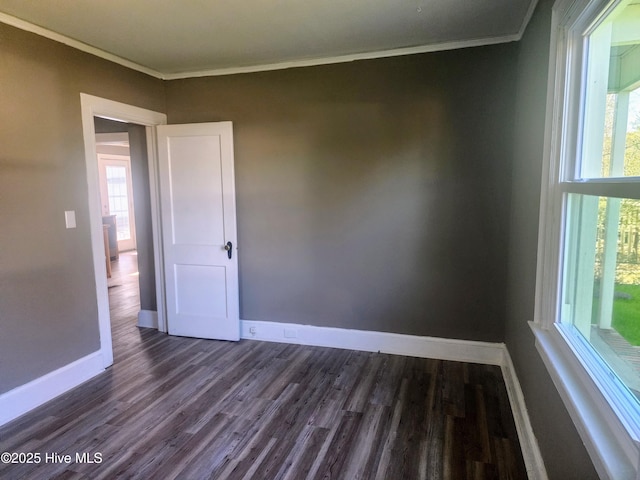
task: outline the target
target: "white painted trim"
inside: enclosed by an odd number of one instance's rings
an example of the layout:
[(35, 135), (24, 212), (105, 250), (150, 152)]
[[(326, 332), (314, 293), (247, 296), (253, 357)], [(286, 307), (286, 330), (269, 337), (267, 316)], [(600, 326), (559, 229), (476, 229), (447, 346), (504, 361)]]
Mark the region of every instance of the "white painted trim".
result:
[(145, 310), (140, 310), (138, 313), (138, 321), (137, 325), (138, 327), (158, 329), (158, 315), (157, 311)]
[(19, 28), (69, 46), (104, 59), (146, 74), (159, 79), (168, 80), (192, 78), (210, 76), (217, 76), (268, 71), (350, 62), (360, 60), (365, 60), (434, 52), (506, 43), (520, 40), (535, 7), (537, 0), (533, 0), (518, 33), (507, 35), (459, 41), (392, 49), (361, 53), (311, 59), (236, 67), (222, 68), (175, 73), (167, 72), (161, 72), (123, 58), (92, 46), (10, 15), (0, 12), (0, 22)]
[[(357, 330), (286, 323), (249, 320), (241, 320), (241, 338), (253, 340), (328, 347), (411, 356), (415, 357), (495, 365), (501, 367), (528, 475), (531, 480), (544, 480), (548, 479), (541, 453), (529, 419), (523, 393), (509, 354), (505, 344), (409, 335), (393, 333)], [(255, 333), (251, 333), (251, 328), (255, 328)]]
[(96, 146), (97, 155), (98, 154), (113, 156), (117, 156), (124, 159), (130, 158), (130, 153), (129, 146), (118, 145), (108, 144), (102, 144), (98, 143)]
[[(266, 341), (329, 347), (409, 356), (495, 365), (501, 365), (503, 361), (504, 344), (420, 336), (383, 332), (357, 330), (286, 323), (249, 320), (241, 320), (241, 338)], [(250, 328), (256, 328), (255, 334), (251, 333)]]
[(529, 417), (524, 397), (510, 354), (505, 346), (503, 353), (502, 371), (520, 444), (528, 476), (529, 479), (544, 480), (548, 479), (543, 459)]
[(535, 11), (535, 9), (538, 3), (538, 0), (531, 0), (529, 6), (522, 23), (517, 35), (517, 41), (521, 40), (532, 17)]
[(600, 478), (614, 480), (637, 479), (638, 447), (626, 432), (619, 419), (609, 406), (607, 401), (603, 396), (580, 363), (576, 354), (556, 330), (541, 329), (536, 323), (530, 322), (536, 341), (536, 346), (548, 371), (579, 434)]
[(301, 60), (237, 67), (222, 68), (180, 73), (166, 73), (161, 77), (165, 80), (170, 80), (212, 76), (218, 76), (269, 71), (305, 67), (352, 62), (362, 60), (368, 60), (452, 50), (472, 47), (485, 46), (512, 42), (520, 40), (520, 34), (509, 35), (460, 41), (393, 49), (378, 51)]
[(114, 133), (96, 133), (96, 145), (122, 146), (128, 148), (129, 148), (129, 137), (127, 132), (118, 132)]
[(560, 235), (562, 220), (555, 207), (560, 201), (556, 198), (559, 194), (556, 187), (560, 173), (562, 138), (558, 131), (558, 123), (562, 121), (564, 110), (564, 86), (567, 63), (564, 45), (567, 41), (559, 27), (561, 18), (566, 14), (567, 1), (558, 1), (554, 6), (552, 12), (549, 57), (549, 71), (547, 77), (547, 89), (540, 201), (536, 274), (534, 313), (534, 321), (547, 327), (553, 323), (557, 315), (557, 301), (559, 293), (560, 251)]
[(162, 78), (162, 74), (154, 70), (87, 44), (47, 29), (10, 15), (0, 12), (0, 22), (4, 23), (66, 45), (68, 46), (118, 64), (157, 78)]
[(159, 180), (158, 171), (158, 155), (157, 132), (157, 128), (146, 128), (146, 134), (149, 176), (151, 217), (152, 219), (152, 231), (154, 254), (154, 264), (156, 288), (157, 327), (159, 331), (166, 333), (168, 330), (166, 319), (166, 310), (164, 274), (163, 247), (161, 223), (160, 200)]
[[(528, 416), (524, 399), (511, 359), (504, 344), (417, 336), (382, 332), (376, 332), (284, 323), (242, 320), (242, 338), (256, 340), (351, 349), (437, 359), (497, 365), (501, 367), (529, 478), (543, 480), (548, 478)], [(0, 426), (18, 417), (94, 377), (103, 371), (102, 354), (98, 351), (0, 396)], [(154, 325), (142, 325), (142, 323), (153, 322), (157, 312), (141, 309), (137, 326), (154, 328)], [(256, 329), (256, 335), (249, 333), (252, 327)], [(292, 334), (298, 335), (294, 337), (286, 336)]]
[(101, 352), (97, 351), (21, 386), (0, 395), (0, 427), (37, 407), (76, 387), (104, 371)]
[(584, 195), (615, 187), (617, 193), (631, 191), (634, 185), (611, 184), (618, 179), (603, 179), (573, 182), (581, 139), (582, 106), (586, 78), (584, 35), (589, 34), (613, 8), (620, 4), (620, 0), (558, 0), (552, 9), (552, 16), (545, 126), (544, 154), (542, 171), (534, 322), (530, 323), (536, 339), (536, 346), (545, 365), (600, 477), (614, 479), (637, 479), (638, 459), (640, 455), (640, 429), (634, 413), (630, 414), (629, 394), (593, 351), (581, 335), (571, 333), (555, 322), (560, 316), (560, 292), (563, 280), (562, 275), (565, 214), (562, 193), (573, 191)]
[[(149, 139), (151, 126), (166, 124), (166, 115), (114, 101), (81, 93), (81, 108), (87, 178), (89, 214), (93, 259), (96, 286), (98, 317), (101, 350), (103, 357), (103, 367), (107, 367), (113, 364), (113, 355), (107, 281), (102, 228), (102, 214), (100, 202), (98, 171), (98, 165), (96, 157), (96, 144), (94, 122), (94, 116), (109, 118), (130, 123), (135, 123), (147, 126), (147, 139)], [(159, 220), (152, 214), (152, 223), (154, 227), (154, 263), (158, 263), (162, 253), (155, 240), (155, 234), (158, 230)], [(162, 277), (158, 278), (162, 271), (156, 271), (156, 283), (158, 303), (159, 315), (163, 307)], [(154, 146), (148, 145), (148, 152), (150, 171), (157, 162)], [(158, 197), (154, 195), (156, 188), (153, 184), (151, 197), (152, 213)]]
[[(81, 101), (85, 103), (87, 107), (92, 109), (92, 117), (95, 116), (127, 123), (134, 123), (146, 126), (154, 126), (168, 123), (166, 114), (126, 104), (112, 100), (83, 93), (80, 93)], [(96, 143), (94, 138), (93, 143)]]

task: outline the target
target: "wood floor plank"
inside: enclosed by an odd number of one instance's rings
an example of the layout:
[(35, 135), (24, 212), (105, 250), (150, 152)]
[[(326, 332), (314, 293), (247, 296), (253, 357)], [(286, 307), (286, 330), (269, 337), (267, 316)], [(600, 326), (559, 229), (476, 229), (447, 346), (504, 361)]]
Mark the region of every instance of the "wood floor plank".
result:
[(325, 480), (342, 478), (343, 467), (350, 452), (350, 446), (355, 438), (362, 419), (362, 413), (359, 412), (345, 411), (339, 424), (336, 433), (333, 438), (325, 456), (318, 469), (314, 477), (315, 480)]
[(384, 368), (385, 356), (381, 355), (377, 355), (369, 358), (364, 367), (358, 374), (358, 379), (355, 386), (348, 395), (345, 401), (344, 409), (348, 411), (362, 412), (370, 397), (370, 393), (375, 385), (375, 380), (380, 370)]
[[(218, 413), (211, 418), (206, 426), (181, 443), (174, 446), (173, 451), (166, 455), (162, 462), (158, 462), (153, 466), (156, 468), (149, 468), (150, 472), (146, 478), (161, 478), (170, 479), (177, 478), (184, 470), (189, 468), (198, 457), (202, 456), (205, 449), (215, 438), (221, 435), (224, 430), (228, 428), (231, 423), (231, 417), (221, 413)], [(136, 475), (141, 472), (135, 472)]]
[(393, 413), (391, 422), (384, 439), (383, 452), (376, 471), (375, 480), (383, 480), (387, 478), (392, 478), (389, 473), (393, 468), (395, 461), (392, 457), (392, 453), (397, 441), (398, 431), (405, 403), (408, 386), (408, 380), (403, 378), (399, 394), (394, 403)]
[(392, 416), (392, 411), (390, 407), (381, 405), (376, 405), (370, 404), (363, 414), (363, 419), (356, 437), (353, 443), (348, 461), (345, 466), (343, 472), (344, 478), (355, 479), (370, 479), (375, 473), (383, 452), (384, 442), (381, 441), (390, 424)]
[[(110, 291), (115, 366), (70, 392), (0, 428), (0, 451), (51, 453), (73, 456), (73, 461), (32, 464), (0, 464), (0, 478), (9, 480), (130, 478), (258, 480), (341, 479), (526, 479), (525, 469), (505, 387), (499, 367), (326, 348), (251, 341), (231, 342), (170, 337), (155, 330), (136, 328), (137, 294), (128, 268), (136, 265), (126, 252), (114, 268)], [(76, 462), (75, 453), (102, 454), (101, 464)]]
[(329, 433), (329, 429), (312, 426), (308, 426), (303, 431), (280, 470), (275, 477), (284, 480), (295, 480), (307, 478), (315, 460), (317, 457)]

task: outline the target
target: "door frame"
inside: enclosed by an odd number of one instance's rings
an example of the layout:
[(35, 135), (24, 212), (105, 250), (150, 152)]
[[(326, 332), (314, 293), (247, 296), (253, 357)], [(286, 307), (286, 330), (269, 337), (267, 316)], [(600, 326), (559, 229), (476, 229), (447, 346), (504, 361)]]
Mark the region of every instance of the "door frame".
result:
[(95, 279), (101, 354), (104, 368), (113, 365), (113, 353), (108, 291), (104, 250), (102, 223), (94, 117), (99, 117), (146, 126), (146, 130), (151, 202), (151, 213), (156, 284), (158, 327), (160, 331), (166, 332), (166, 320), (162, 250), (159, 189), (158, 176), (158, 161), (155, 126), (167, 124), (166, 114), (90, 95), (80, 92), (82, 123), (83, 131), (88, 192), (89, 222)]

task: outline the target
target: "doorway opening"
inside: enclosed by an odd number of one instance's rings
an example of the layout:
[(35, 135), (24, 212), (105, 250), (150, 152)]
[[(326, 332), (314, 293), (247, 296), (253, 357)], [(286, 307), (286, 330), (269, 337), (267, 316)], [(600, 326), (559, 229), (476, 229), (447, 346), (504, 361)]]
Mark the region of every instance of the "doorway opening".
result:
[[(158, 216), (159, 193), (157, 184), (156, 126), (166, 124), (166, 115), (161, 113), (81, 93), (82, 124), (85, 149), (85, 163), (87, 175), (89, 220), (95, 279), (102, 366), (106, 368), (112, 365), (114, 357), (107, 273), (105, 230), (103, 226), (96, 142), (96, 122), (115, 121), (125, 126), (129, 139), (134, 202), (135, 233), (135, 242), (140, 302), (137, 317), (139, 326), (154, 327), (161, 331), (166, 332), (164, 305), (163, 272), (161, 257), (160, 222)], [(147, 184), (144, 189), (136, 189), (136, 177)], [(138, 202), (136, 190), (145, 191)], [(141, 214), (140, 203), (149, 214)], [(135, 147), (140, 147), (140, 151), (134, 155)], [(153, 299), (153, 303), (146, 303), (146, 299)], [(134, 159), (135, 155), (139, 155), (140, 161)], [(141, 279), (145, 274), (147, 279)], [(137, 176), (136, 169), (140, 170)]]
[(127, 343), (138, 336), (137, 327), (154, 327), (144, 322), (144, 312), (156, 312), (155, 275), (153, 260), (153, 233), (151, 227), (150, 193), (148, 177), (148, 157), (144, 126), (94, 116), (95, 142), (106, 265), (111, 333), (116, 361), (125, 352)]

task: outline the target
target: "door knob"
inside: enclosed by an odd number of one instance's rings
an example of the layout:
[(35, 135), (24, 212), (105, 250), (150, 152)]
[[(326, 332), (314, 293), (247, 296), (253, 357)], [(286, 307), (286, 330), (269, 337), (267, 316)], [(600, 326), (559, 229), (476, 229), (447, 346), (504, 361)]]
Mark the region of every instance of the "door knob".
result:
[(224, 248), (227, 252), (229, 260), (230, 259), (232, 258), (232, 242), (228, 241)]

